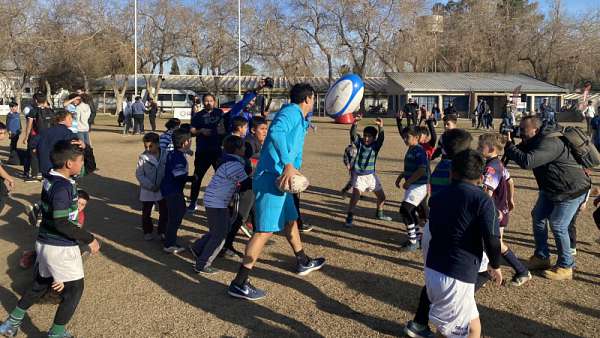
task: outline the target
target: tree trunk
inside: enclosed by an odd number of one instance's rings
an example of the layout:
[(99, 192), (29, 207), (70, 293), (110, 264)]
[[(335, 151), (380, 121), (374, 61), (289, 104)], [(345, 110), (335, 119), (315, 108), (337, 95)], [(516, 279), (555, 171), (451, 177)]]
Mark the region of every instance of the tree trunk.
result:
[(333, 70), (332, 57), (330, 54), (326, 54), (328, 67), (328, 85), (331, 86), (333, 81)]
[(115, 113), (117, 114), (121, 111), (125, 95), (128, 85), (128, 76), (125, 76), (121, 90), (115, 75), (111, 75), (111, 76), (113, 80), (113, 92), (115, 96), (116, 102), (116, 109)]
[(54, 105), (54, 103), (52, 99), (51, 86), (48, 80), (44, 80), (44, 82), (46, 90), (46, 97), (49, 104), (52, 108)]

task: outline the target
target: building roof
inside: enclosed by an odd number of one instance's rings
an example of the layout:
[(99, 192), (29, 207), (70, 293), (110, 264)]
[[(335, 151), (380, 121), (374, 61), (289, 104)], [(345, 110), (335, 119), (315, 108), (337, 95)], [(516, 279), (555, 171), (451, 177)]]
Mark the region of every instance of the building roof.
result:
[[(168, 89), (187, 89), (203, 91), (215, 91), (218, 85), (222, 92), (237, 92), (238, 88), (238, 76), (178, 75), (164, 75), (161, 88)], [(273, 77), (274, 85), (273, 90), (287, 91), (293, 84), (301, 82), (307, 82), (313, 86), (317, 92), (326, 92), (329, 87), (327, 77), (297, 77), (293, 78), (281, 77)], [(388, 84), (386, 77), (365, 77), (365, 91), (373, 93), (385, 93)], [(242, 91), (250, 89), (256, 88), (263, 76), (241, 76), (241, 83)], [(109, 75), (96, 80), (93, 86), (93, 91), (105, 91), (112, 90), (112, 81)], [(146, 84), (144, 76), (138, 74), (138, 87), (144, 88)], [(134, 86), (134, 77), (130, 75), (128, 87), (131, 90)]]
[(501, 92), (512, 93), (516, 87), (521, 86), (521, 92), (526, 93), (566, 93), (567, 89), (521, 74), (483, 73), (445, 73), (441, 72), (435, 73), (395, 72), (385, 73), (389, 79), (404, 92)]

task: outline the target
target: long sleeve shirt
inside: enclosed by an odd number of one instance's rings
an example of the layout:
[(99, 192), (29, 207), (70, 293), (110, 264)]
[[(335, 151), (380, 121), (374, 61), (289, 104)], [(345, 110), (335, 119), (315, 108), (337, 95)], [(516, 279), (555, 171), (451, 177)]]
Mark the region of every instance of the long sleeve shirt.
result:
[(256, 176), (266, 172), (280, 175), (287, 164), (292, 164), (296, 169), (300, 169), (302, 163), (303, 149), (305, 137), (309, 124), (302, 112), (299, 105), (290, 103), (283, 106), (275, 116), (269, 128), (269, 132), (261, 150), (261, 156), (256, 171)]

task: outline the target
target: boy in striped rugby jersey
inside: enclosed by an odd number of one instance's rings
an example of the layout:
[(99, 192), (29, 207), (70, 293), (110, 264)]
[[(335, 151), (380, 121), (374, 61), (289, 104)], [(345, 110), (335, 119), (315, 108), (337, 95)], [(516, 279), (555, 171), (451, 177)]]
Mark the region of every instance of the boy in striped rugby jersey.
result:
[(16, 336), (27, 310), (52, 288), (61, 295), (61, 301), (56, 313), (53, 324), (48, 333), (48, 337), (72, 337), (69, 333), (65, 331), (65, 327), (73, 315), (79, 303), (84, 290), (84, 274), (80, 249), (78, 243), (87, 244), (90, 248), (91, 254), (99, 251), (99, 244), (92, 234), (78, 226), (78, 196), (76, 183), (71, 177), (79, 174), (83, 165), (83, 155), (80, 149), (69, 141), (59, 141), (54, 147), (51, 154), (53, 168), (45, 178), (42, 193), (42, 220), (36, 242), (37, 262), (38, 266), (33, 284), (19, 301), (5, 322), (0, 325), (0, 335), (11, 337)]
[(351, 142), (357, 147), (357, 153), (352, 166), (352, 196), (349, 205), (345, 225), (347, 227), (353, 227), (353, 211), (361, 195), (365, 192), (374, 192), (377, 199), (377, 207), (376, 218), (380, 220), (391, 221), (391, 217), (385, 216), (383, 209), (386, 197), (375, 169), (378, 153), (383, 146), (384, 138), (383, 120), (379, 118), (374, 121), (378, 128), (371, 126), (364, 127), (362, 138), (357, 132), (358, 123), (361, 117), (357, 117), (350, 131)]

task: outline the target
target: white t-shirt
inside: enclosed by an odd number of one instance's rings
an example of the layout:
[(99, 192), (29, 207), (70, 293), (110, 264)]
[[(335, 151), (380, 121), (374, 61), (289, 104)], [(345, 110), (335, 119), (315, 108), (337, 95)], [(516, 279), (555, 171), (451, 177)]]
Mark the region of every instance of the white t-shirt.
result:
[(227, 208), (233, 195), (237, 188), (237, 184), (245, 180), (248, 176), (245, 171), (244, 166), (241, 162), (241, 157), (239, 161), (232, 161), (226, 162), (219, 166), (206, 189), (204, 196), (204, 201), (205, 207), (214, 208)]
[(79, 132), (88, 132), (89, 130), (89, 125), (88, 121), (91, 115), (91, 110), (89, 105), (85, 103), (81, 102), (76, 108), (77, 114), (77, 127)]
[(587, 106), (585, 110), (583, 112), (583, 116), (586, 117), (593, 118), (595, 115), (595, 110), (593, 106)]

